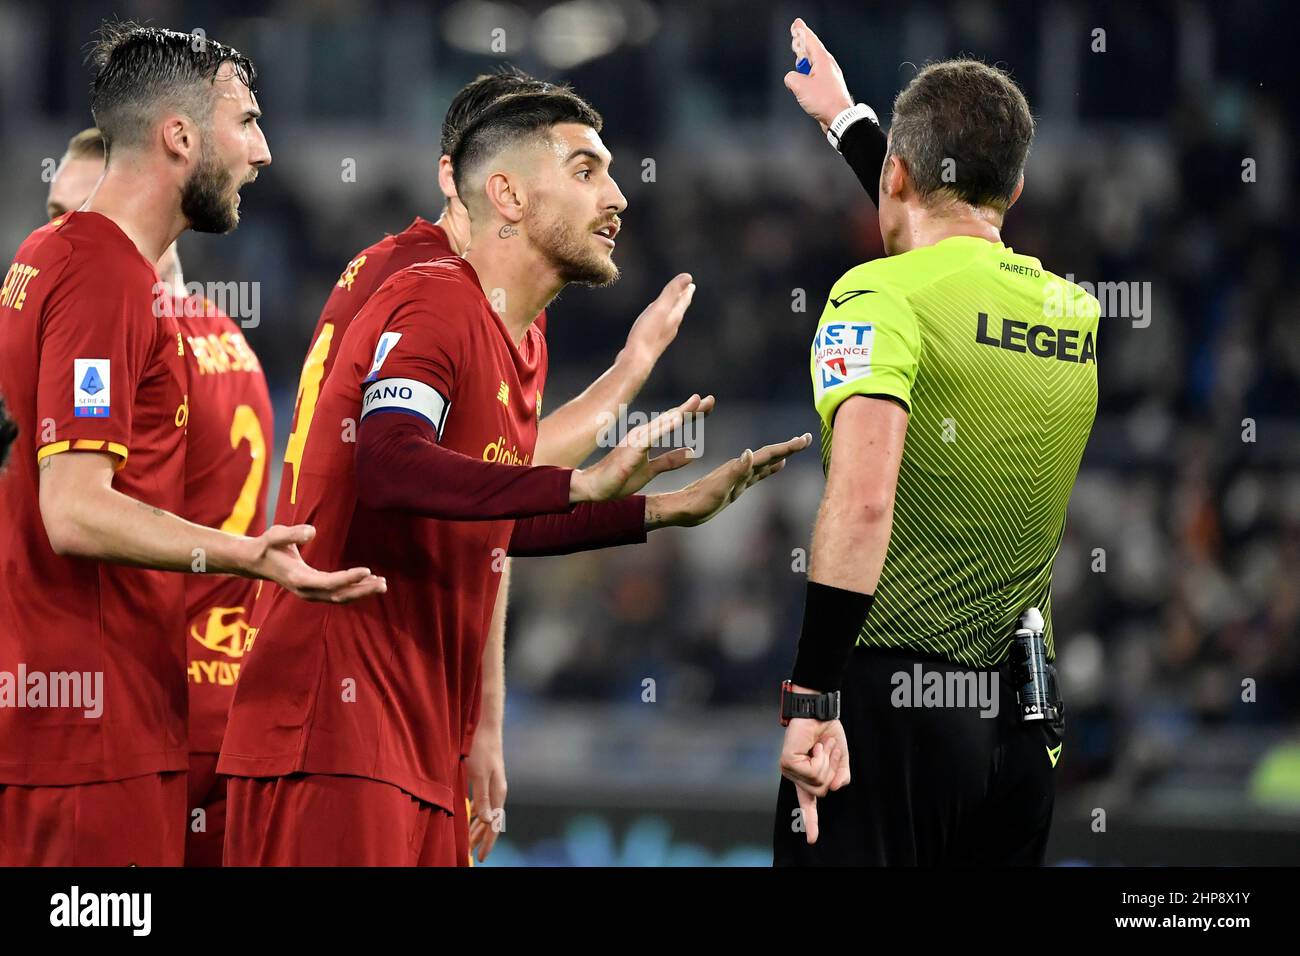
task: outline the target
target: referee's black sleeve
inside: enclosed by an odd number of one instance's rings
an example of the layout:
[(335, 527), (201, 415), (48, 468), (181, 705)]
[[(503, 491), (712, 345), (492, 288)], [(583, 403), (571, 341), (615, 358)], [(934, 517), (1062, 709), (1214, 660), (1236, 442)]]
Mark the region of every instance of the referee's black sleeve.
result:
[(839, 144), (841, 154), (858, 178), (874, 204), (879, 208), (879, 186), (881, 171), (886, 153), (886, 134), (876, 123), (864, 117), (851, 125), (845, 130)]

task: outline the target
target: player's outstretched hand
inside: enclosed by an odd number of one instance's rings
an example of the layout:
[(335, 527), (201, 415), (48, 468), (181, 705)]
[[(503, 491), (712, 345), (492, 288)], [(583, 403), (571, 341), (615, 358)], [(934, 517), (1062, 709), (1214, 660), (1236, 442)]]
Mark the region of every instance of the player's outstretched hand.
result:
[(668, 282), (658, 296), (642, 312), (630, 329), (625, 347), (628, 357), (648, 374), (677, 335), (686, 312), (692, 300), (696, 288), (690, 273), (681, 273)]
[(845, 734), (840, 720), (823, 722), (812, 719), (796, 718), (791, 720), (786, 729), (780, 761), (781, 774), (794, 783), (808, 843), (813, 845), (818, 839), (817, 799), (850, 783), (849, 751)]
[(693, 527), (707, 522), (740, 496), (746, 489), (781, 470), (787, 458), (808, 447), (812, 440), (809, 432), (782, 443), (765, 446), (756, 452), (748, 450), (679, 491), (647, 496), (647, 528), (670, 526)]
[(694, 395), (684, 403), (629, 432), (622, 442), (595, 465), (574, 472), (571, 479), (571, 502), (611, 500), (635, 494), (657, 475), (680, 468), (692, 460), (692, 449), (678, 448), (650, 459), (650, 448), (683, 425), (688, 415), (707, 415), (715, 406), (715, 397)]
[(839, 113), (853, 105), (853, 101), (837, 62), (813, 31), (799, 17), (791, 25), (791, 46), (797, 60), (806, 56), (812, 68), (809, 74), (792, 71), (786, 74), (784, 80), (786, 86), (794, 95), (801, 108), (819, 123), (824, 133)]
[(271, 580), (305, 600), (334, 603), (346, 603), (386, 591), (386, 579), (372, 574), (368, 568), (358, 568), (329, 572), (315, 570), (303, 560), (298, 550), (298, 545), (308, 543), (315, 535), (315, 529), (309, 525), (284, 526), (274, 525), (257, 538), (249, 538), (250, 557), (245, 563), (245, 573), (249, 576)]

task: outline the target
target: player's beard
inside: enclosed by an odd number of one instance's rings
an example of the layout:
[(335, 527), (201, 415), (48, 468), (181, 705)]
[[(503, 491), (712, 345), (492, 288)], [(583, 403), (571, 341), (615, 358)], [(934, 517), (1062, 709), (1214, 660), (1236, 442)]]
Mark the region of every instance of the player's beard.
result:
[(194, 232), (225, 234), (236, 228), (239, 220), (238, 208), (233, 198), (238, 194), (232, 187), (234, 176), (225, 170), (205, 145), (201, 151), (198, 163), (183, 185), (181, 199), (181, 210)]
[(551, 263), (560, 279), (567, 284), (573, 283), (602, 287), (613, 284), (620, 276), (619, 270), (606, 251), (595, 248), (593, 244), (593, 230), (603, 225), (604, 219), (577, 228), (561, 215), (551, 214), (545, 203), (529, 212), (533, 221), (529, 226), (529, 233), (536, 245)]

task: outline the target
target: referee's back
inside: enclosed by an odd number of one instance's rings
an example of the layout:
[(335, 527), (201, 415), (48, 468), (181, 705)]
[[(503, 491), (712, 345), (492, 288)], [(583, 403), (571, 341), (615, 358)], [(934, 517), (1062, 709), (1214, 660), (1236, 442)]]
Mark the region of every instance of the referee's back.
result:
[(1054, 656), (1050, 586), (1052, 563), (1060, 543), (1068, 501), (1096, 412), (1099, 303), (1083, 289), (1046, 271), (1038, 260), (981, 238), (960, 236), (851, 268), (832, 289), (813, 344), (811, 362), (815, 401), (821, 422), (823, 468), (829, 469), (834, 415), (841, 402), (855, 394), (887, 396), (907, 406), (910, 416), (897, 485), (892, 534), (874, 602), (857, 643), (905, 648), (970, 666), (992, 666), (1003, 658), (1019, 613), (1032, 604), (1045, 613), (1048, 654)]

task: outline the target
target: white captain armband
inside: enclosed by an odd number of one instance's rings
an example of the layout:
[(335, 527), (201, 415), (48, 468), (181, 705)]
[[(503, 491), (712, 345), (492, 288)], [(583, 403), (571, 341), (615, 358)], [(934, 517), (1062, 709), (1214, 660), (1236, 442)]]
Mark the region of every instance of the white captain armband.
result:
[(385, 412), (400, 412), (414, 415), (424, 419), (432, 425), (440, 442), (450, 402), (436, 390), (425, 383), (406, 378), (387, 378), (368, 384), (364, 389), (362, 403), (362, 420), (372, 413)]

